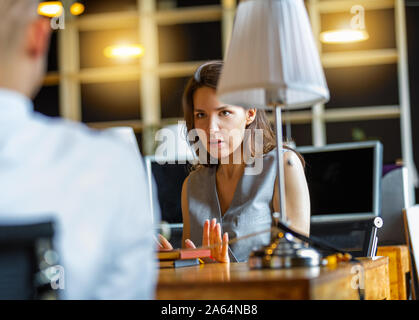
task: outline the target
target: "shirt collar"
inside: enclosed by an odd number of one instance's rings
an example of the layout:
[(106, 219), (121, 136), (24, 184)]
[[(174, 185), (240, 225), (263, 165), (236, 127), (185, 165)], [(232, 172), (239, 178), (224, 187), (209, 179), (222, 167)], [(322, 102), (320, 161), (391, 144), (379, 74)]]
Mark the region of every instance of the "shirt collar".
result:
[(33, 105), (31, 100), (22, 94), (16, 91), (11, 90), (2, 88), (0, 88), (0, 120), (3, 120), (13, 118), (21, 118), (29, 116), (33, 111)]

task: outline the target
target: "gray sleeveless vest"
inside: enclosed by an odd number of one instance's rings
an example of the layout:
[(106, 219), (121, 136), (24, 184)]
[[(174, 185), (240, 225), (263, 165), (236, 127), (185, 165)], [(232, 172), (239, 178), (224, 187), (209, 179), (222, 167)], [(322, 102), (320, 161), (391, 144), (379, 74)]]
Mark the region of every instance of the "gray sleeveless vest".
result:
[[(222, 216), (217, 193), (216, 182), (216, 167), (202, 167), (189, 175), (187, 189), (190, 223), (190, 238), (198, 246), (202, 246), (203, 225), (206, 219), (216, 218), (222, 228), (222, 233), (227, 232), (230, 240), (270, 228), (272, 224), (273, 203), (274, 185), (277, 174), (276, 155), (276, 149), (274, 149), (263, 156), (263, 171), (257, 175), (243, 175), (238, 182), (232, 201), (227, 211)], [(230, 262), (246, 262), (251, 251), (269, 243), (270, 237), (270, 231), (262, 234), (237, 241), (229, 246)]]

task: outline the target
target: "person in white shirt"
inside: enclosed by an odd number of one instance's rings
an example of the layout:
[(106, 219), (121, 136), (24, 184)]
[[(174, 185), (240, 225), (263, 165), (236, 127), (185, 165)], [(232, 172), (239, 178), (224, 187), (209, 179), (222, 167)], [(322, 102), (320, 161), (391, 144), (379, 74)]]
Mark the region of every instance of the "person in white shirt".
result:
[(0, 0), (0, 224), (29, 221), (51, 217), (57, 222), (54, 243), (59, 254), (65, 277), (64, 288), (58, 293), (62, 299), (154, 299), (157, 273), (153, 221), (148, 198), (147, 180), (141, 157), (136, 149), (109, 132), (95, 131), (79, 123), (44, 116), (34, 111), (31, 99), (37, 92), (44, 76), (51, 29), (49, 19), (37, 15), (38, 0)]

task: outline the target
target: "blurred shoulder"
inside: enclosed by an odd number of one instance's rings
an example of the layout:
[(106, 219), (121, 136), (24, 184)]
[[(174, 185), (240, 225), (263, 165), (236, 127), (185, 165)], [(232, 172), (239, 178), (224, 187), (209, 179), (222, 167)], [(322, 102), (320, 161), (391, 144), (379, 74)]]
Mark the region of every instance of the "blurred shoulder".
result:
[(102, 168), (106, 165), (123, 169), (127, 166), (129, 167), (141, 165), (141, 156), (138, 147), (130, 144), (120, 137), (106, 130), (101, 130), (90, 128), (86, 124), (59, 118), (50, 118), (39, 115), (37, 115), (39, 128), (44, 139), (37, 139), (37, 143), (50, 146), (42, 149), (51, 153), (51, 157), (76, 162), (83, 162), (84, 167), (97, 165), (100, 162)]
[[(289, 161), (294, 162), (299, 161), (297, 162), (301, 163), (301, 161), (296, 151), (292, 149), (288, 149), (284, 148), (283, 150), (282, 148), (284, 162)], [(275, 161), (275, 160), (277, 156), (277, 151), (276, 147), (265, 154), (264, 155), (264, 160), (267, 161)]]

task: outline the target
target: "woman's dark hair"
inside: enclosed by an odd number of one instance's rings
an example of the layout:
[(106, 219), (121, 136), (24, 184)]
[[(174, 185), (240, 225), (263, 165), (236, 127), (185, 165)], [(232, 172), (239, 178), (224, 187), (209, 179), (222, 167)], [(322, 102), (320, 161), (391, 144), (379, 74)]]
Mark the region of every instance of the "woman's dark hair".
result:
[[(182, 101), (184, 116), (187, 132), (189, 132), (195, 128), (194, 123), (194, 112), (193, 97), (196, 90), (202, 87), (208, 87), (216, 90), (218, 81), (222, 71), (223, 63), (222, 61), (211, 61), (201, 65), (195, 72), (193, 77), (190, 78), (184, 90)], [(264, 110), (258, 109), (256, 113), (256, 116), (253, 122), (245, 127), (250, 130), (251, 141), (254, 141), (255, 133), (256, 129), (263, 129), (263, 154), (266, 154), (275, 148), (276, 144), (275, 134), (268, 119)], [(288, 146), (284, 142), (283, 148), (291, 150), (295, 152), (305, 167), (305, 162), (302, 156), (296, 151)], [(211, 166), (211, 164), (202, 164), (205, 166)], [(198, 141), (192, 141), (187, 140), (191, 143), (194, 143)]]

